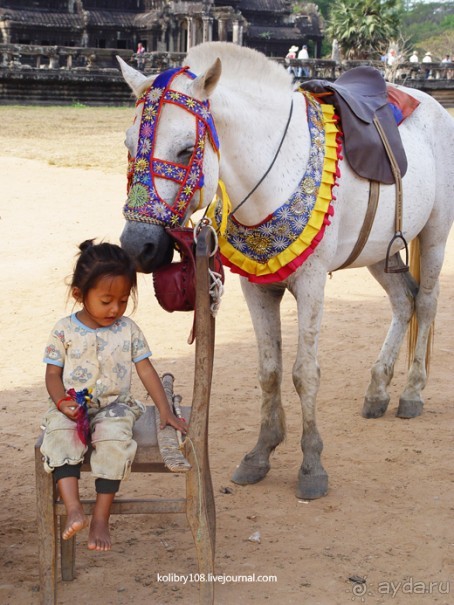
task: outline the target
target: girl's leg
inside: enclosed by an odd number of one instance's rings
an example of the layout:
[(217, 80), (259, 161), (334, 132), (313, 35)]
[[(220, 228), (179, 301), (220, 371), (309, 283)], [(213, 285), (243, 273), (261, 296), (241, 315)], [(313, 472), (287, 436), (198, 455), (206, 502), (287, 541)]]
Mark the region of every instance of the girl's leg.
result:
[(93, 451), (91, 457), (91, 467), (92, 473), (96, 478), (96, 487), (97, 497), (89, 532), (88, 545), (89, 550), (106, 551), (111, 549), (111, 540), (109, 528), (109, 520), (111, 507), (115, 494), (119, 489), (120, 481), (128, 475), (138, 444), (131, 438), (136, 415), (129, 405), (116, 401), (97, 412), (91, 421)]
[(111, 549), (111, 540), (109, 526), (109, 522), (111, 506), (116, 493), (119, 489), (120, 481), (114, 480), (103, 479), (97, 478), (96, 485), (97, 496), (90, 526), (88, 541), (88, 550), (107, 551)]
[(68, 540), (88, 525), (88, 521), (83, 510), (80, 500), (79, 493), (80, 465), (65, 465), (56, 468), (54, 472), (57, 483), (59, 493), (65, 506), (67, 515), (67, 522), (62, 534), (63, 540)]

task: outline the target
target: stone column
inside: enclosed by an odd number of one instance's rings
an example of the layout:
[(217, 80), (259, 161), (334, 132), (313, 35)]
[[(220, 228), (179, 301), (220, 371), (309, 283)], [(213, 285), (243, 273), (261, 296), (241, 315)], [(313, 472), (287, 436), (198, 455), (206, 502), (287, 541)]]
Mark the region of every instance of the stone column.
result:
[(169, 35), (168, 52), (172, 53), (175, 52), (175, 32), (172, 26), (169, 29)]
[(1, 37), (0, 42), (1, 42), (5, 44), (10, 44), (11, 42), (11, 35), (10, 22), (9, 20), (5, 22), (0, 22), (0, 27)]
[(234, 20), (232, 26), (232, 42), (235, 44), (240, 44), (240, 25), (238, 20)]
[(243, 24), (240, 23), (239, 26), (239, 35), (238, 37), (239, 39), (238, 43), (241, 47), (243, 44), (243, 33), (244, 29)]
[(186, 17), (187, 21), (187, 29), (188, 33), (187, 46), (187, 52), (195, 44), (194, 27), (194, 19), (191, 17)]
[(162, 27), (160, 35), (160, 39), (158, 42), (158, 51), (164, 52), (168, 51), (166, 39), (167, 30), (167, 26), (165, 23)]
[(202, 19), (203, 23), (203, 31), (202, 40), (203, 42), (212, 41), (213, 37), (212, 34), (212, 30), (213, 20), (211, 17), (203, 15)]
[(218, 35), (219, 41), (227, 41), (227, 34), (226, 19), (222, 18), (218, 18)]

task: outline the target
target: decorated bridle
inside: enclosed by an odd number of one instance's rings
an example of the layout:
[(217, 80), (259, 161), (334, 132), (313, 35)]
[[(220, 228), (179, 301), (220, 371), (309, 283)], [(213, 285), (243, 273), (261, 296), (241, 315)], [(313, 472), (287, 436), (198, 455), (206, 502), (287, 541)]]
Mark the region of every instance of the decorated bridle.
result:
[[(219, 142), (212, 116), (209, 109), (209, 100), (199, 101), (171, 88), (173, 80), (178, 76), (183, 75), (193, 80), (197, 77), (186, 67), (167, 70), (157, 76), (150, 87), (146, 89), (137, 101), (136, 106), (143, 104), (143, 108), (136, 157), (128, 156), (128, 172), (127, 199), (124, 209), (124, 216), (128, 220), (158, 224), (164, 226), (176, 227), (184, 224), (188, 208), (196, 192), (200, 190), (201, 206), (204, 181), (203, 164), (207, 136), (214, 151), (219, 155)], [(189, 162), (186, 166), (155, 157), (155, 137), (164, 105), (171, 104), (181, 107), (195, 117), (195, 145)], [(154, 182), (154, 178), (164, 178), (175, 182), (180, 186), (171, 206), (159, 196)]]

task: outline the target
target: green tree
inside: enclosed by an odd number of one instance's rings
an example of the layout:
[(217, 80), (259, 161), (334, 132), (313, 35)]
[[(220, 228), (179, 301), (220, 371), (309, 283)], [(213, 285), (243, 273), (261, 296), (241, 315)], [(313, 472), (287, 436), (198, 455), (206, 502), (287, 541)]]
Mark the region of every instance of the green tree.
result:
[(414, 49), (418, 50), (421, 56), (427, 51), (431, 51), (434, 60), (439, 60), (446, 54), (454, 55), (454, 0), (449, 2), (415, 3), (413, 9), (405, 13), (402, 25), (410, 43)]
[(337, 39), (343, 56), (348, 59), (376, 59), (382, 50), (387, 47), (390, 42), (399, 36), (399, 27), (402, 15), (402, 0), (339, 0), (331, 6), (326, 32), (331, 40)]

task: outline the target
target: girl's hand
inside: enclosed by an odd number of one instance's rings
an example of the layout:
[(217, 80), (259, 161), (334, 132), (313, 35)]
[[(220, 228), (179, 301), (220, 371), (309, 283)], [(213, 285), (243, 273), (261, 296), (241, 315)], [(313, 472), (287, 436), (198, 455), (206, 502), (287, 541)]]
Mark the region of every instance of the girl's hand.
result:
[(169, 408), (166, 412), (160, 414), (160, 429), (164, 429), (167, 424), (184, 434), (187, 434), (188, 429), (185, 420), (181, 418), (175, 416)]
[(136, 363), (136, 369), (140, 379), (159, 410), (161, 423), (160, 428), (162, 429), (169, 425), (187, 435), (187, 427), (185, 421), (176, 417), (169, 406), (168, 400), (159, 376), (148, 358), (146, 358)]
[(79, 409), (78, 403), (71, 399), (64, 399), (57, 402), (57, 406), (58, 410), (70, 419), (70, 420), (77, 421), (78, 413)]

